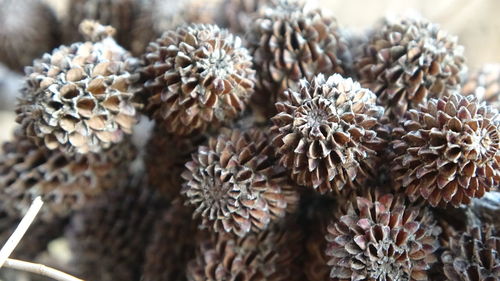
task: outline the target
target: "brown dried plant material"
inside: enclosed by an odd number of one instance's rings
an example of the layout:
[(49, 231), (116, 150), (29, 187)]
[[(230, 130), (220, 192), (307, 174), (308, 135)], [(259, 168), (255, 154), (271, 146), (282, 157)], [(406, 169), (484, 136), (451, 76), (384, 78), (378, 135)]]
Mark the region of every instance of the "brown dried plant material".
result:
[(274, 125), (272, 129), (274, 135), (273, 144), (279, 157), (279, 162), (289, 170), (293, 179), (300, 185), (313, 188), (322, 193), (330, 191), (340, 191), (346, 187), (351, 188), (363, 182), (374, 171), (377, 157), (376, 150), (380, 149), (384, 143), (377, 135), (375, 131), (379, 119), (383, 114), (383, 108), (375, 104), (376, 96), (370, 91), (361, 87), (358, 83), (337, 74), (326, 78), (321, 74), (309, 81), (303, 81), (299, 91), (289, 90), (284, 93), (282, 102), (276, 103), (278, 114), (272, 118)]
[(150, 189), (145, 181), (140, 181), (129, 176), (127, 183), (117, 183), (116, 187), (107, 191), (102, 195), (87, 203), (84, 208), (73, 216), (66, 235), (72, 252), (72, 265), (78, 275), (87, 280), (114, 281), (139, 281), (142, 272), (146, 249), (152, 236), (154, 223), (161, 215), (166, 204), (154, 190)]
[(447, 277), (446, 281), (494, 281), (500, 279), (500, 237), (493, 227), (485, 226), (487, 227), (473, 227), (462, 233), (459, 233), (450, 239), (449, 244), (441, 258), (444, 265), (444, 273)]
[(248, 32), (254, 20), (259, 16), (259, 12), (265, 7), (273, 4), (276, 0), (224, 0), (222, 4), (222, 8), (224, 15), (222, 25), (226, 27), (231, 31), (238, 34), (244, 34)]
[(466, 69), (463, 54), (463, 47), (457, 44), (457, 38), (449, 35), (438, 26), (424, 19), (414, 18), (400, 18), (396, 19), (386, 19), (378, 29), (374, 31), (364, 48), (364, 52), (357, 60), (356, 66), (361, 84), (370, 89), (377, 95), (379, 104), (384, 105), (386, 117), (398, 119), (409, 109), (417, 108), (418, 104), (425, 102), (430, 98), (441, 98), (449, 95), (460, 88), (460, 77)]
[(482, 67), (477, 71), (471, 74), (463, 85), (462, 90), (462, 95), (474, 95), (479, 99), (477, 100), (486, 101), (490, 105), (500, 110), (500, 64), (487, 64)]
[(297, 187), (290, 183), (284, 169), (276, 164), (273, 157), (274, 151), (270, 143), (268, 136), (261, 131), (253, 130), (246, 132), (233, 130), (229, 133), (223, 133), (217, 137), (209, 138), (207, 146), (200, 146), (197, 153), (193, 154), (193, 160), (186, 164), (187, 169), (182, 175), (185, 181), (182, 192), (186, 196), (188, 204), (196, 208), (193, 216), (201, 217), (203, 226), (209, 227), (211, 231), (220, 232), (230, 232), (242, 237), (251, 231), (260, 231), (266, 229), (271, 222), (276, 221), (295, 209), (299, 199)]
[(55, 217), (66, 216), (70, 211), (81, 208), (89, 199), (98, 195), (104, 190), (113, 186), (128, 170), (127, 165), (135, 156), (135, 149), (128, 141), (97, 154), (77, 155), (70, 157), (59, 151), (37, 146), (18, 131), (13, 141), (3, 143), (3, 153), (0, 157), (0, 198), (5, 208), (11, 215), (18, 216), (26, 211), (37, 196), (42, 196), (45, 203), (43, 208), (39, 215), (40, 219), (48, 221), (54, 220)]
[(124, 49), (117, 45), (111, 36), (114, 31), (111, 27), (102, 26), (95, 22), (85, 21), (81, 26), (81, 31), (95, 42), (76, 43), (69, 46), (62, 46), (56, 49), (50, 54), (46, 54), (40, 59), (35, 61), (33, 66), (26, 69), (27, 73), (24, 87), (17, 110), (18, 116), (17, 120), (22, 126), (28, 136), (50, 149), (59, 149), (71, 154), (92, 152), (97, 153), (109, 148), (114, 144), (122, 141), (125, 135), (130, 134), (136, 122), (136, 111), (131, 101), (132, 96), (130, 74), (137, 62)]
[(448, 98), (438, 99), (431, 99), (416, 109), (409, 110), (398, 127), (393, 130), (391, 148), (394, 155), (391, 168), (394, 179), (405, 191), (412, 201), (422, 196), (433, 206), (450, 204), (456, 207), (462, 204), (469, 204), (472, 198), (480, 198), (488, 191), (498, 188), (500, 181), (500, 116), (498, 110), (478, 102), (476, 98), (472, 96), (465, 97), (455, 93)]
[(59, 44), (59, 26), (54, 13), (44, 1), (34, 0), (0, 0), (0, 61), (12, 69), (21, 72), (25, 66), (31, 65), (32, 61), (44, 53), (50, 51)]
[(254, 96), (255, 109), (263, 112), (264, 115), (275, 112), (273, 106), (283, 91), (289, 88), (298, 88), (300, 78), (311, 79), (316, 75), (321, 73), (328, 75), (335, 73), (344, 73), (344, 67), (341, 58), (347, 54), (347, 48), (334, 18), (323, 16), (319, 10), (306, 11), (303, 4), (297, 1), (280, 0), (275, 3), (262, 9), (262, 15), (253, 21), (247, 38), (250, 50), (254, 58), (254, 63), (258, 76), (257, 90)]
[(371, 280), (375, 281), (396, 280), (406, 280), (410, 281), (427, 280), (427, 271), (436, 260), (434, 253), (439, 247), (438, 238), (440, 230), (428, 209), (422, 206), (410, 204), (401, 196), (389, 194), (382, 195), (377, 192), (368, 192), (363, 196), (358, 196), (348, 206), (346, 211), (338, 211), (336, 217), (328, 227), (326, 254), (330, 257), (328, 264), (331, 268), (330, 277), (336, 280)]
[(144, 89), (138, 93), (139, 99), (143, 99), (145, 103), (145, 112), (159, 123), (163, 125), (168, 133), (182, 136), (197, 132), (203, 132), (210, 126), (217, 126), (235, 119), (245, 108), (250, 97), (253, 92), (255, 72), (251, 67), (251, 58), (246, 48), (242, 46), (240, 38), (231, 34), (226, 30), (213, 25), (205, 25), (196, 24), (182, 26), (173, 31), (166, 31), (161, 38), (150, 44), (144, 57), (144, 65), (141, 70), (145, 80)]

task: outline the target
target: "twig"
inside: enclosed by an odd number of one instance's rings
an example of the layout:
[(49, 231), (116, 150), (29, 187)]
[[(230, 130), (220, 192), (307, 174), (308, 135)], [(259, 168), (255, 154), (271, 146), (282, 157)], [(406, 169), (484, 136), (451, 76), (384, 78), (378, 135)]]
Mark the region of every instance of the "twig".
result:
[(22, 238), (40, 210), (43, 204), (43, 202), (40, 196), (35, 198), (35, 199), (13, 233), (9, 238), (0, 251), (0, 268), (1, 268), (14, 250)]
[(46, 265), (32, 263), (19, 260), (15, 259), (7, 259), (4, 264), (4, 267), (33, 273), (41, 275), (60, 281), (84, 281), (81, 279), (79, 279), (63, 272), (50, 267), (44, 266)]

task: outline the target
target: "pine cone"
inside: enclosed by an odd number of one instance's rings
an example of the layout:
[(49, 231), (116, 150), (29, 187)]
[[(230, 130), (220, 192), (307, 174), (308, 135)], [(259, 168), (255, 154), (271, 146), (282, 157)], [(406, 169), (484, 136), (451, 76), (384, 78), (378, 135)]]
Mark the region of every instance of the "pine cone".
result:
[(146, 184), (132, 179), (128, 183), (107, 191), (101, 196), (86, 204), (85, 208), (73, 216), (67, 235), (73, 255), (73, 265), (79, 276), (89, 280), (98, 280), (102, 281), (115, 280), (125, 281), (130, 280), (135, 281), (139, 279), (142, 272), (145, 250), (151, 238), (155, 220), (161, 216), (165, 204), (154, 191), (148, 188)]
[(391, 280), (427, 280), (427, 271), (436, 260), (434, 253), (439, 248), (438, 237), (440, 230), (433, 218), (430, 210), (421, 206), (408, 204), (402, 196), (395, 196), (391, 194), (379, 195), (375, 192), (371, 194), (367, 192), (364, 197), (358, 196), (348, 207), (346, 212), (340, 212), (336, 214), (337, 219), (328, 226), (328, 233), (326, 237), (328, 245), (326, 253), (330, 258), (328, 264), (331, 268), (330, 277), (336, 280), (372, 280), (376, 281)]
[(26, 131), (27, 135), (35, 139), (50, 149), (60, 148), (67, 153), (75, 153), (99, 152), (122, 140), (124, 134), (130, 134), (133, 126), (136, 122), (135, 109), (131, 102), (130, 71), (134, 68), (135, 62), (124, 49), (117, 45), (109, 35), (115, 31), (110, 27), (104, 27), (95, 22), (87, 21), (81, 24), (82, 31), (96, 42), (75, 43), (68, 47), (62, 46), (56, 49), (50, 54), (46, 54), (39, 60), (35, 61), (33, 67), (27, 68), (27, 75), (22, 97), (18, 107), (18, 121)]
[(262, 114), (267, 115), (266, 111), (273, 115), (275, 111), (273, 107), (280, 93), (289, 88), (298, 88), (299, 80), (304, 78), (309, 79), (320, 73), (327, 75), (344, 72), (341, 59), (347, 51), (345, 43), (339, 32), (335, 18), (324, 17), (319, 10), (305, 11), (303, 4), (296, 1), (280, 0), (273, 5), (263, 8), (263, 15), (254, 20), (248, 36), (250, 50), (254, 57), (254, 65), (258, 74), (258, 82), (254, 102), (257, 110), (264, 111)]
[(244, 237), (235, 237), (229, 234), (220, 234), (209, 237), (199, 243), (199, 249), (196, 258), (189, 263), (187, 269), (187, 281), (208, 281), (237, 280), (246, 281), (255, 280), (274, 281), (305, 280), (300, 271), (299, 259), (302, 254), (301, 245), (303, 238), (299, 228), (291, 225), (285, 226), (275, 226), (258, 234), (251, 233)]
[(104, 190), (113, 186), (127, 171), (127, 165), (135, 156), (135, 149), (129, 142), (125, 142), (99, 154), (77, 155), (73, 157), (69, 157), (58, 151), (36, 146), (28, 139), (18, 132), (14, 140), (3, 144), (3, 153), (0, 157), (0, 197), (5, 209), (14, 216), (18, 216), (26, 211), (37, 196), (41, 195), (45, 203), (39, 217), (48, 221), (54, 220), (54, 216), (65, 216), (69, 211), (81, 208), (89, 199), (96, 196)]
[(500, 110), (500, 64), (486, 64), (481, 69), (474, 73), (469, 76), (465, 84), (463, 85), (462, 92), (463, 95), (475, 95), (480, 101), (485, 101), (492, 106)]
[(500, 279), (500, 237), (493, 227), (486, 227), (482, 229), (478, 227), (474, 227), (466, 232), (458, 234), (450, 239), (449, 246), (441, 257), (444, 264), (444, 272), (448, 281), (494, 281)]
[(375, 31), (364, 48), (364, 52), (358, 60), (356, 65), (361, 85), (370, 89), (378, 96), (378, 103), (384, 106), (386, 115), (391, 119), (398, 119), (409, 109), (415, 109), (419, 103), (425, 102), (430, 98), (439, 98), (447, 96), (460, 88), (460, 77), (466, 69), (463, 54), (463, 47), (457, 44), (457, 38), (449, 35), (438, 26), (423, 19), (409, 18), (404, 18), (395, 20), (386, 19), (380, 28)]
[(375, 149), (379, 149), (383, 143), (374, 130), (379, 118), (383, 115), (383, 108), (375, 104), (375, 95), (368, 90), (361, 87), (350, 79), (345, 79), (336, 74), (326, 79), (321, 73), (309, 82), (303, 80), (300, 91), (288, 90), (283, 96), (284, 101), (276, 104), (278, 114), (272, 118), (274, 125), (272, 129), (274, 136), (273, 143), (280, 158), (280, 163), (291, 171), (292, 178), (300, 185), (311, 187), (318, 190), (322, 193), (329, 191), (340, 191), (346, 186), (351, 187), (364, 181), (371, 172), (375, 170), (374, 162), (376, 157)]
[(443, 205), (449, 203), (457, 208), (461, 203), (469, 204), (472, 198), (481, 198), (485, 192), (496, 189), (500, 182), (500, 116), (497, 110), (480, 103), (472, 96), (465, 97), (455, 93), (448, 98), (438, 99), (431, 99), (416, 109), (409, 110), (399, 127), (393, 130), (393, 140), (391, 145), (394, 156), (392, 163), (392, 174), (397, 184), (403, 187), (413, 201), (422, 196), (433, 206)]
[(263, 9), (264, 7), (272, 5), (274, 0), (225, 0), (222, 4), (222, 9), (224, 13), (223, 21), (220, 25), (227, 27), (231, 31), (237, 34), (244, 34), (248, 32), (250, 27), (259, 14), (259, 10)]
[(153, 237), (146, 251), (146, 255), (142, 281), (173, 281), (175, 280), (182, 281), (186, 280), (186, 267), (188, 262), (195, 257), (196, 237), (201, 235), (198, 229), (198, 221), (191, 219), (192, 210), (183, 206), (180, 200), (175, 200), (162, 217), (157, 220), (153, 232)]
[(59, 32), (57, 20), (53, 12), (44, 1), (34, 0), (0, 0), (0, 62), (4, 63), (12, 69), (21, 72), (25, 66), (30, 65), (34, 59), (38, 57), (45, 52), (52, 50), (59, 42)]
[(241, 46), (240, 38), (232, 35), (225, 30), (213, 25), (195, 25), (183, 25), (175, 31), (168, 31), (159, 39), (149, 45), (145, 58), (145, 66), (141, 69), (146, 80), (144, 92), (137, 94), (145, 100), (147, 114), (165, 126), (167, 132), (178, 135), (186, 135), (196, 132), (202, 132), (210, 125), (216, 126), (234, 119), (244, 110), (253, 91), (255, 71), (251, 69), (251, 58), (245, 48)]
[(194, 159), (186, 164), (187, 169), (182, 175), (186, 182), (183, 187), (182, 193), (187, 197), (187, 202), (196, 208), (194, 215), (202, 217), (202, 222), (205, 227), (211, 227), (216, 232), (231, 232), (241, 237), (252, 231), (260, 231), (266, 229), (271, 221), (276, 221), (295, 209), (298, 199), (297, 187), (290, 184), (283, 168), (275, 164), (272, 156), (274, 152), (266, 135), (262, 131), (252, 130), (244, 133), (234, 129), (230, 133), (222, 134), (215, 138), (210, 138), (207, 146), (201, 146), (196, 154), (192, 154)]

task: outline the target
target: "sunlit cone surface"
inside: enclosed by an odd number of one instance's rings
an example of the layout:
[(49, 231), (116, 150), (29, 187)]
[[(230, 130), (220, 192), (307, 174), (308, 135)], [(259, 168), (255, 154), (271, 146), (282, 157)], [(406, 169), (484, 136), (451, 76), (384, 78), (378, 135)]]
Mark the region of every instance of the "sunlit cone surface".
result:
[(327, 75), (344, 72), (341, 58), (347, 53), (345, 42), (341, 36), (335, 19), (323, 16), (319, 10), (306, 11), (301, 3), (297, 1), (279, 0), (273, 5), (263, 8), (263, 14), (252, 22), (252, 27), (248, 34), (248, 43), (254, 59), (254, 63), (258, 76), (257, 90), (254, 99), (257, 110), (263, 110), (268, 107), (273, 112), (272, 106), (279, 98), (280, 93), (289, 88), (296, 88), (302, 78), (311, 79), (316, 75), (320, 73)]
[(57, 46), (59, 38), (59, 27), (54, 13), (43, 1), (33, 0), (0, 0), (0, 61), (16, 71), (22, 71), (24, 66), (31, 65), (34, 59)]
[(39, 218), (48, 220), (52, 220), (54, 216), (65, 216), (69, 211), (81, 208), (89, 199), (98, 195), (104, 190), (113, 186), (127, 171), (127, 165), (135, 156), (135, 149), (128, 141), (97, 154), (77, 155), (70, 157), (59, 151), (36, 146), (27, 138), (18, 132), (14, 140), (3, 144), (3, 153), (0, 157), (0, 197), (6, 210), (15, 215), (24, 214), (36, 197), (41, 196), (45, 203)]
[(497, 110), (480, 103), (472, 96), (465, 97), (458, 94), (452, 94), (449, 98), (437, 99), (432, 99), (422, 105), (417, 109), (410, 110), (397, 128), (393, 129), (393, 139), (391, 147), (395, 157), (391, 163), (392, 167), (392, 174), (397, 183), (402, 186), (413, 201), (420, 196), (427, 200), (432, 206), (442, 205), (448, 203), (454, 206), (470, 203), (471, 198), (480, 198), (488, 191), (497, 189), (500, 182), (500, 116)]
[(378, 103), (384, 106), (386, 115), (391, 118), (399, 118), (409, 109), (416, 108), (418, 104), (426, 101), (430, 98), (439, 98), (447, 96), (460, 88), (460, 77), (466, 68), (463, 55), (463, 47), (457, 44), (457, 38), (449, 35), (438, 26), (424, 19), (414, 18), (399, 18), (397, 19), (386, 19), (379, 28), (375, 30), (364, 48), (364, 54), (359, 57), (356, 66), (361, 84), (370, 89), (378, 96)]
[(257, 130), (251, 130), (247, 132), (234, 130), (209, 139), (207, 146), (200, 146), (197, 153), (193, 154), (193, 160), (186, 164), (187, 169), (182, 175), (185, 181), (182, 192), (186, 197), (188, 203), (196, 208), (195, 216), (201, 216), (203, 225), (216, 232), (230, 232), (242, 237), (251, 231), (259, 231), (267, 228), (269, 223), (285, 216), (286, 213), (294, 210), (299, 198), (297, 187), (290, 183), (283, 168), (276, 164), (273, 157), (274, 151), (269, 142), (269, 138), (262, 132)]
[(462, 88), (462, 94), (467, 95), (475, 95), (480, 101), (485, 101), (492, 106), (500, 110), (500, 64), (487, 64), (475, 72), (470, 75), (465, 83)]
[(373, 194), (362, 197), (357, 197), (351, 205), (349, 205), (346, 212), (339, 212), (328, 228), (326, 253), (330, 259), (328, 264), (331, 268), (330, 277), (336, 280), (371, 280), (375, 281), (398, 280), (427, 280), (427, 271), (436, 260), (434, 253), (439, 247), (437, 237), (440, 232), (429, 210), (424, 207), (408, 204), (403, 197), (390, 194), (380, 195)]
[(141, 70), (146, 81), (144, 90), (138, 94), (145, 100), (145, 111), (151, 117), (164, 125), (168, 133), (179, 135), (187, 135), (194, 132), (203, 132), (209, 125), (217, 126), (236, 118), (245, 108), (250, 97), (253, 92), (255, 71), (251, 67), (251, 58), (246, 48), (241, 45), (241, 39), (214, 25), (194, 25), (182, 25), (174, 31), (166, 31), (161, 38), (149, 44), (144, 60), (144, 66)]
[(279, 156), (279, 162), (291, 171), (291, 176), (298, 184), (314, 188), (322, 193), (342, 190), (345, 186), (350, 187), (364, 181), (375, 168), (376, 150), (383, 146), (383, 141), (377, 137), (375, 130), (379, 119), (383, 114), (383, 108), (375, 104), (375, 95), (370, 91), (361, 87), (358, 83), (336, 74), (327, 78), (322, 75), (313, 78), (310, 82), (303, 80), (300, 90), (287, 90), (283, 96), (283, 101), (276, 104), (278, 114), (272, 118), (274, 125), (272, 129), (274, 136), (273, 143)]
[(223, 26), (227, 26), (228, 29), (238, 34), (244, 34), (249, 31), (251, 25), (253, 20), (257, 18), (260, 10), (267, 6), (272, 4), (274, 0), (224, 0), (222, 4), (222, 8), (224, 13)]
[(450, 239), (448, 247), (441, 257), (444, 267), (444, 272), (448, 281), (494, 281), (500, 279), (500, 237), (493, 227), (474, 227), (465, 232), (460, 233)]
[(131, 100), (132, 92), (130, 86), (130, 72), (136, 65), (136, 60), (131, 58), (125, 50), (116, 44), (111, 35), (114, 30), (110, 27), (104, 27), (95, 22), (87, 21), (81, 25), (82, 32), (95, 42), (76, 43), (69, 46), (62, 46), (56, 49), (50, 54), (46, 54), (40, 59), (35, 61), (33, 66), (28, 68), (24, 87), (17, 110), (18, 114), (18, 121), (25, 130), (27, 135), (33, 138), (50, 149), (60, 149), (68, 153), (76, 153), (99, 152), (121, 141), (126, 134), (130, 134), (136, 122), (136, 112)]

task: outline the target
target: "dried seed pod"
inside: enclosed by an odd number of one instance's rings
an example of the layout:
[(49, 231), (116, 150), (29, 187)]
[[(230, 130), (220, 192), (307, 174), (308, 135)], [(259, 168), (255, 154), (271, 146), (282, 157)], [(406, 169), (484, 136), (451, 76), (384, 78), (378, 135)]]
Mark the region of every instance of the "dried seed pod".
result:
[(383, 108), (375, 104), (375, 95), (370, 91), (361, 87), (350, 79), (345, 79), (336, 74), (327, 78), (320, 74), (309, 82), (304, 80), (299, 91), (289, 90), (284, 93), (282, 102), (276, 103), (278, 114), (272, 118), (274, 125), (272, 129), (274, 136), (273, 143), (280, 158), (280, 163), (291, 171), (292, 178), (300, 185), (311, 187), (323, 193), (330, 191), (341, 191), (345, 186), (352, 187), (364, 181), (375, 168), (376, 153), (374, 149), (378, 149), (383, 145), (383, 141), (378, 137), (374, 129), (378, 123), (378, 119), (383, 115)]
[(248, 35), (248, 41), (258, 76), (257, 90), (254, 96), (254, 101), (257, 110), (265, 111), (268, 107), (270, 112), (275, 112), (273, 106), (281, 92), (289, 88), (296, 88), (302, 78), (311, 79), (316, 75), (320, 73), (327, 75), (344, 72), (341, 59), (347, 51), (346, 44), (341, 36), (335, 19), (323, 16), (320, 10), (306, 11), (303, 4), (297, 1), (280, 0), (273, 4), (264, 8), (261, 16), (253, 21), (251, 29)]
[(186, 271), (187, 263), (195, 257), (196, 237), (200, 236), (200, 231), (198, 231), (198, 220), (191, 220), (192, 210), (182, 205), (180, 200), (175, 200), (166, 212), (156, 221), (151, 241), (146, 250), (146, 256), (144, 264), (143, 275), (140, 280), (147, 281), (171, 281), (175, 280), (182, 281), (186, 280)]
[(244, 34), (249, 31), (249, 27), (251, 26), (253, 21), (259, 16), (259, 10), (263, 9), (264, 7), (272, 5), (274, 0), (225, 0), (222, 4), (222, 8), (224, 15), (221, 25), (227, 27), (231, 31), (238, 34)]
[(380, 195), (376, 192), (368, 193), (364, 197), (359, 196), (347, 207), (347, 211), (340, 211), (336, 214), (336, 218), (328, 227), (326, 254), (330, 257), (328, 264), (331, 268), (330, 277), (339, 280), (407, 280), (411, 281), (422, 280), (427, 280), (427, 271), (436, 260), (434, 253), (439, 248), (438, 237), (440, 230), (428, 209), (422, 206), (408, 204), (402, 196), (396, 196), (389, 194)]
[(464, 84), (462, 88), (462, 95), (475, 95), (480, 101), (485, 101), (492, 106), (500, 110), (500, 64), (487, 64), (480, 69), (469, 76), (467, 80)]
[(500, 279), (500, 237), (493, 227), (474, 227), (465, 232), (460, 233), (450, 239), (449, 245), (441, 257), (444, 267), (444, 273), (449, 281), (494, 281)]
[(31, 64), (33, 60), (45, 52), (52, 50), (59, 42), (59, 32), (57, 20), (54, 13), (44, 1), (34, 0), (0, 0), (0, 61), (12, 69), (18, 71), (22, 71), (24, 67)]
[(206, 238), (199, 243), (197, 257), (189, 263), (187, 269), (187, 281), (199, 281), (206, 280), (210, 281), (235, 280), (247, 281), (254, 280), (270, 280), (274, 281), (283, 280), (305, 280), (300, 271), (299, 258), (302, 254), (302, 234), (299, 227), (292, 225), (274, 226), (269, 229), (259, 233), (250, 233), (243, 237), (236, 237), (229, 234), (219, 234)]
[(135, 149), (128, 141), (97, 154), (77, 155), (71, 158), (57, 150), (50, 150), (44, 147), (38, 147), (18, 131), (13, 141), (4, 143), (3, 148), (3, 153), (0, 157), (0, 197), (5, 209), (13, 215), (18, 216), (26, 211), (37, 196), (42, 196), (45, 203), (39, 218), (49, 221), (60, 216), (64, 216), (73, 210), (81, 208), (89, 199), (96, 196), (104, 190), (113, 186), (128, 170), (127, 165), (135, 156)]
[(46, 54), (40, 59), (35, 61), (33, 66), (28, 68), (25, 84), (18, 108), (18, 121), (25, 130), (26, 134), (51, 149), (60, 149), (68, 153), (83, 153), (92, 152), (96, 153), (108, 148), (113, 144), (122, 141), (124, 135), (131, 133), (133, 126), (136, 122), (136, 112), (131, 100), (132, 92), (130, 86), (130, 72), (136, 67), (136, 60), (130, 57), (124, 49), (117, 45), (110, 35), (115, 31), (111, 27), (102, 26), (95, 22), (86, 21), (81, 24), (81, 31), (95, 42), (76, 43), (69, 46), (62, 46), (56, 49), (50, 54)]
[(424, 198), (433, 206), (443, 205), (448, 203), (454, 206), (462, 204), (469, 204), (472, 198), (481, 198), (485, 192), (496, 189), (500, 182), (500, 116), (497, 110), (478, 102), (474, 96), (465, 97), (456, 93), (446, 98), (440, 99), (431, 99), (416, 109), (409, 110), (400, 124), (392, 133), (393, 139), (391, 147), (394, 154), (391, 168), (393, 176), (398, 185), (403, 187), (410, 199), (415, 200), (420, 196)]
[(386, 19), (382, 24), (371, 36), (364, 48), (364, 52), (358, 59), (356, 65), (361, 85), (370, 89), (378, 96), (378, 103), (384, 106), (386, 116), (392, 119), (398, 119), (409, 109), (416, 108), (418, 104), (425, 102), (429, 98), (441, 98), (449, 95), (460, 88), (460, 77), (466, 69), (463, 54), (463, 47), (457, 44), (457, 38), (449, 35), (435, 24), (431, 23), (424, 19), (414, 18), (400, 18), (398, 19)]
[(236, 118), (244, 109), (253, 91), (255, 71), (251, 69), (251, 58), (247, 50), (241, 44), (240, 38), (231, 34), (227, 30), (221, 29), (213, 25), (201, 25), (196, 24), (182, 26), (173, 31), (167, 31), (156, 41), (151, 43), (144, 58), (145, 64), (141, 71), (146, 81), (143, 91), (138, 92), (138, 96), (145, 100), (145, 111), (149, 116), (165, 126), (167, 132), (177, 135), (185, 135), (206, 130), (209, 125), (217, 126)]
[(186, 164), (187, 169), (182, 175), (185, 181), (182, 192), (187, 198), (187, 202), (196, 208), (194, 215), (201, 216), (203, 225), (211, 228), (216, 232), (231, 232), (241, 237), (252, 231), (260, 231), (266, 229), (270, 222), (277, 220), (295, 209), (299, 196), (295, 186), (291, 185), (283, 168), (275, 164), (272, 156), (274, 152), (268, 138), (263, 132), (256, 130), (251, 130), (247, 132), (233, 130), (229, 133), (220, 135), (209, 139), (207, 146), (200, 146), (197, 153), (193, 154), (193, 160)]
[(140, 279), (144, 258), (145, 250), (150, 241), (155, 220), (161, 215), (165, 204), (155, 192), (149, 188), (143, 180), (139, 182), (135, 179), (131, 179), (127, 183), (110, 190), (86, 204), (84, 208), (73, 216), (67, 235), (73, 255), (72, 263), (79, 276), (89, 280), (117, 280), (124, 281), (131, 280), (135, 281)]

